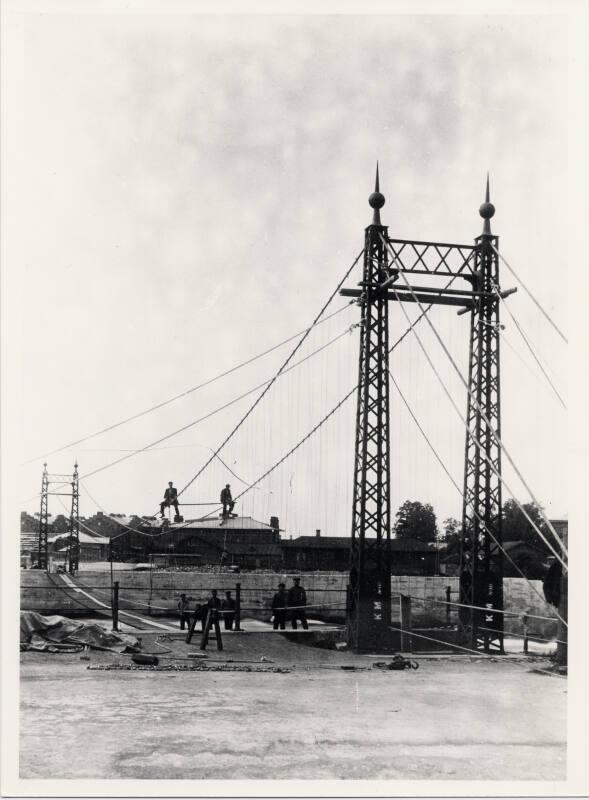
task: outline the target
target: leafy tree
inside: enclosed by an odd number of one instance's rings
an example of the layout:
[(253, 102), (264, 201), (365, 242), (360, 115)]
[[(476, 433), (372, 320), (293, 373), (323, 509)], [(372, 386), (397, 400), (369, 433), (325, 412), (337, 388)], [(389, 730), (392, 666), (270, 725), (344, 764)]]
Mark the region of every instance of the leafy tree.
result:
[(52, 524), (52, 529), (54, 533), (64, 533), (69, 531), (69, 520), (62, 514), (58, 514), (55, 518)]
[[(539, 548), (547, 554), (551, 552), (513, 499), (509, 499), (503, 505), (503, 542), (522, 541)], [(541, 507), (533, 503), (526, 503), (522, 505), (528, 515), (542, 533), (558, 551), (559, 547), (551, 535), (541, 514)]]
[(448, 555), (460, 552), (460, 545), (462, 525), (454, 517), (449, 517), (443, 521), (443, 531), (439, 538), (444, 547), (445, 554)]
[(418, 501), (411, 501), (407, 500), (401, 506), (396, 515), (394, 527), (394, 533), (397, 538), (412, 538), (420, 541), (424, 543), (434, 543), (437, 533), (436, 517), (433, 508), (430, 504), (423, 504)]

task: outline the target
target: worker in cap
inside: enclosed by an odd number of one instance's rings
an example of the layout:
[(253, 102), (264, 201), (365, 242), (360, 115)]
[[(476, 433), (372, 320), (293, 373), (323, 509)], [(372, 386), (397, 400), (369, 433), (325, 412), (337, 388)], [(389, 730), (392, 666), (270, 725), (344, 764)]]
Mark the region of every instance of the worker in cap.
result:
[(273, 626), (274, 630), (285, 630), (288, 598), (285, 589), (285, 585), (282, 581), (278, 587), (278, 591), (274, 596), (272, 601), (273, 621)]
[(306, 593), (304, 589), (300, 584), (300, 577), (293, 577), (293, 585), (288, 592), (288, 605), (290, 612), (291, 624), (293, 629), (297, 630), (297, 619), (300, 619), (303, 629), (308, 629), (305, 607), (307, 603)]
[(190, 625), (189, 602), (190, 600), (185, 593), (182, 593), (179, 600), (178, 604), (178, 608), (180, 615), (180, 630), (184, 630), (185, 626), (189, 627)]
[(230, 517), (233, 510), (235, 504), (232, 498), (231, 492), (229, 483), (225, 487), (221, 492), (220, 497), (220, 501), (223, 506), (222, 516), (226, 519)]
[(224, 627), (225, 630), (233, 630), (233, 626), (235, 618), (236, 601), (232, 598), (231, 590), (225, 590), (225, 597), (221, 604), (221, 609), (223, 613)]
[(161, 517), (164, 518), (164, 509), (171, 506), (175, 507), (175, 512), (176, 516), (179, 516), (179, 511), (178, 494), (177, 489), (173, 486), (173, 482), (170, 481), (165, 491), (163, 500), (160, 505)]

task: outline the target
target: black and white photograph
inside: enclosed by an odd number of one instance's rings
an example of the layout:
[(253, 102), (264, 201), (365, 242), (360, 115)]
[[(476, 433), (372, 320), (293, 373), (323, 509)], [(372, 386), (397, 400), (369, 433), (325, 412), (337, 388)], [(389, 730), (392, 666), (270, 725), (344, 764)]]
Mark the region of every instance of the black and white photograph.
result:
[(255, 6), (182, 0), (5, 0), (2, 11), (2, 794), (12, 796), (583, 796), (589, 789), (582, 720), (587, 694), (584, 642), (587, 444), (586, 387), (586, 222), (587, 2), (281, 4)]

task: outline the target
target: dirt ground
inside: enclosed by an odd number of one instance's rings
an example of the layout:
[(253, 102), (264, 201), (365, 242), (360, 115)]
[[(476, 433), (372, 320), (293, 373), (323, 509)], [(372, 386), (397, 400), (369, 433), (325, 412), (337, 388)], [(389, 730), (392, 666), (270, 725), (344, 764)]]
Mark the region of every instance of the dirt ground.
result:
[[(261, 669), (280, 666), (289, 673), (229, 672), (101, 671), (86, 668), (111, 664), (129, 664), (129, 658), (93, 651), (88, 662), (78, 655), (21, 654), (21, 719), (20, 772), (21, 778), (264, 779), (438, 779), (563, 780), (566, 776), (566, 679), (532, 671), (549, 663), (509, 659), (490, 661), (483, 658), (417, 656), (420, 669), (383, 672), (372, 667), (375, 658), (313, 648), (274, 634), (263, 631), (225, 636), (223, 654), (210, 647), (207, 662), (230, 659), (241, 668)], [(199, 645), (161, 639), (157, 647), (154, 634), (142, 634), (144, 651), (171, 648), (175, 659), (197, 650)], [(194, 662), (162, 660), (162, 664)]]

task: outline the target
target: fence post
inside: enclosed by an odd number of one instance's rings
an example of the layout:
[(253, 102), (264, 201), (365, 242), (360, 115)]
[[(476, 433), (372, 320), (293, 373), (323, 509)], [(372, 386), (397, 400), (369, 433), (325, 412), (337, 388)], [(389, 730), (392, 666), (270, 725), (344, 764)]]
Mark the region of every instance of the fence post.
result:
[[(561, 619), (558, 623), (557, 630), (557, 661), (558, 665), (563, 668), (567, 668), (568, 664), (568, 628), (566, 623), (568, 622), (568, 574), (563, 568), (560, 585), (560, 598), (558, 610)], [(568, 529), (562, 532), (563, 545), (568, 548)], [(565, 560), (563, 552), (563, 560)]]
[(528, 654), (528, 618), (526, 614), (522, 615), (523, 633), (523, 650), (524, 654)]
[(238, 581), (235, 585), (236, 601), (235, 599), (236, 605), (235, 612), (234, 629), (237, 631), (241, 631), (241, 583)]
[(112, 612), (112, 630), (118, 632), (120, 627), (118, 626), (119, 620), (119, 581), (115, 581), (113, 585)]
[(406, 595), (400, 595), (400, 626), (402, 630), (400, 639), (401, 649), (403, 651), (408, 651), (412, 649), (411, 644), (411, 636), (410, 632), (411, 628), (411, 598)]

